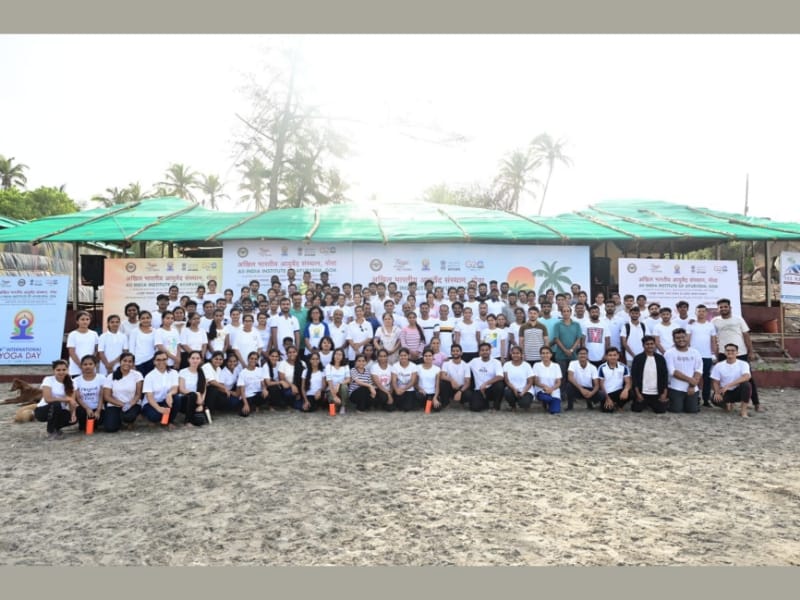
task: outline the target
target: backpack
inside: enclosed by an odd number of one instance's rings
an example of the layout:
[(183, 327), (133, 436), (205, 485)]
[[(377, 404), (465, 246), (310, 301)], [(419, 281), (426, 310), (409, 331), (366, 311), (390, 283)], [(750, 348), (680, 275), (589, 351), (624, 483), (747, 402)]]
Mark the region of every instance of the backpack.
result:
[[(625, 331), (626, 333), (625, 337), (627, 340), (630, 336), (630, 326), (631, 326), (630, 322), (626, 322), (628, 323), (625, 323)], [(645, 324), (640, 322), (639, 324), (642, 330), (644, 336), (647, 334), (646, 330), (646, 326), (644, 325)]]

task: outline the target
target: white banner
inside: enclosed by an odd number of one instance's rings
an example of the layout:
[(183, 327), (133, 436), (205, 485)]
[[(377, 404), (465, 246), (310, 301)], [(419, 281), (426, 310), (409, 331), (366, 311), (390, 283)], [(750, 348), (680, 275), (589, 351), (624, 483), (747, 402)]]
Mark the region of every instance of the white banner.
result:
[(535, 289), (538, 294), (551, 287), (557, 291), (569, 291), (571, 283), (579, 283), (582, 289), (590, 289), (590, 254), (588, 246), (552, 246), (481, 244), (443, 244), (401, 243), (384, 245), (377, 243), (314, 243), (243, 240), (223, 242), (224, 287), (234, 289), (235, 294), (252, 279), (258, 279), (264, 288), (268, 287), (271, 275), (278, 275), (285, 285), (287, 268), (294, 268), (299, 282), (303, 271), (311, 271), (313, 281), (319, 281), (319, 272), (327, 271), (332, 284), (395, 281), (402, 290), (409, 281), (417, 281), (420, 288), (427, 278), (443, 287), (465, 285), (469, 281), (487, 282), (494, 279), (499, 282), (508, 281), (513, 289)]
[(780, 299), (782, 303), (789, 303), (800, 304), (800, 253), (785, 251), (780, 254)]
[(0, 277), (0, 322), (3, 326), (0, 330), (0, 365), (37, 365), (48, 364), (61, 357), (69, 282), (69, 276), (56, 276)]
[(733, 313), (741, 316), (740, 290), (737, 261), (650, 259), (640, 259), (619, 257), (619, 291), (621, 295), (630, 294), (636, 296), (643, 294), (647, 297), (648, 303), (657, 302), (662, 306), (669, 306), (675, 315), (675, 306), (678, 301), (685, 300), (689, 305), (689, 314), (693, 317), (695, 308), (699, 303), (708, 307), (709, 318), (716, 314), (716, 301), (722, 298), (730, 299)]

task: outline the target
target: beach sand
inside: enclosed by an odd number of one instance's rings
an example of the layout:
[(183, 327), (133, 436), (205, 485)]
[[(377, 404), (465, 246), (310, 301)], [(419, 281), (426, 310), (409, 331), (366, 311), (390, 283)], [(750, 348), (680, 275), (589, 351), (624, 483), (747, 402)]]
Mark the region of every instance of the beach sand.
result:
[(795, 390), (762, 390), (762, 402), (770, 409), (749, 419), (707, 408), (698, 415), (602, 414), (582, 408), (561, 415), (466, 412), (457, 409), (434, 415), (372, 413), (331, 418), (325, 414), (259, 413), (247, 418), (220, 414), (210, 426), (169, 431), (150, 428), (140, 420), (135, 431), (86, 436), (71, 427), (59, 441), (47, 441), (44, 423), (13, 424), (14, 406), (0, 406), (0, 437), (4, 454), (0, 479), (0, 565), (800, 565), (800, 394)]

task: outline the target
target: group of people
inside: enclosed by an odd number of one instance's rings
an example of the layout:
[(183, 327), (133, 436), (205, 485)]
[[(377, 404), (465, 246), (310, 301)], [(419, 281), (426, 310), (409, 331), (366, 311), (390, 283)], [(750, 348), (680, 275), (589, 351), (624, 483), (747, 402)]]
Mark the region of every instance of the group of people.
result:
[(237, 299), (229, 288), (219, 295), (216, 280), (197, 287), (194, 297), (181, 296), (175, 284), (157, 297), (153, 311), (132, 302), (125, 305), (124, 316), (109, 315), (102, 335), (91, 329), (91, 315), (83, 310), (76, 315), (76, 328), (67, 337), (68, 360), (58, 360), (42, 384), (43, 398), (34, 414), (52, 437), (59, 437), (63, 428), (73, 424), (83, 431), (91, 419), (109, 433), (134, 426), (140, 415), (153, 424), (203, 426), (214, 412), (229, 411), (245, 417), (259, 410), (297, 409), (308, 413), (324, 407), (331, 414), (372, 410), (438, 410), (457, 405), (476, 411), (500, 409), (504, 401), (511, 410), (529, 410), (537, 403), (552, 415), (573, 409), (576, 401), (605, 412), (621, 412), (629, 402), (633, 412), (699, 412), (701, 403), (731, 409), (737, 402), (744, 417), (751, 400), (756, 410), (761, 409), (749, 369), (752, 347), (745, 320), (732, 314), (729, 299), (717, 301), (718, 315), (709, 321), (706, 306), (697, 305), (694, 318), (688, 315), (688, 302), (677, 302), (676, 312), (640, 297), (597, 294), (589, 305), (587, 293), (574, 284), (569, 293), (512, 291), (506, 282), (489, 281), (444, 289), (427, 280), (420, 291), (412, 281), (402, 293), (394, 282), (333, 285), (325, 272), (316, 283), (307, 271), (299, 281), (290, 268), (284, 281), (274, 275), (265, 293), (257, 279), (242, 287)]

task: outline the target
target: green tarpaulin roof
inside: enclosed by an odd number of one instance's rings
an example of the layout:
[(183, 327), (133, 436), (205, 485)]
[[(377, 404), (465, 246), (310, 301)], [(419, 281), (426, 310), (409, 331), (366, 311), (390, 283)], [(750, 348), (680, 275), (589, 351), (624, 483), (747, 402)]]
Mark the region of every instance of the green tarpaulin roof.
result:
[(612, 240), (623, 248), (637, 248), (644, 253), (670, 243), (683, 250), (731, 240), (800, 240), (800, 225), (657, 201), (639, 200), (608, 201), (554, 217), (529, 217), (513, 213), (468, 207), (427, 203), (382, 203), (371, 206), (348, 204), (286, 209), (258, 213), (213, 211), (180, 198), (157, 198), (134, 203), (44, 218), (0, 231), (0, 242), (22, 241), (29, 242), (58, 241), (69, 242), (108, 241), (217, 242), (230, 239), (282, 239), (296, 241), (334, 242), (345, 241), (390, 243), (395, 242), (518, 242), (548, 244), (594, 244)]

